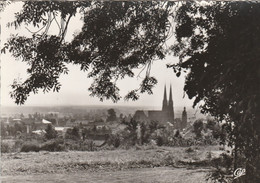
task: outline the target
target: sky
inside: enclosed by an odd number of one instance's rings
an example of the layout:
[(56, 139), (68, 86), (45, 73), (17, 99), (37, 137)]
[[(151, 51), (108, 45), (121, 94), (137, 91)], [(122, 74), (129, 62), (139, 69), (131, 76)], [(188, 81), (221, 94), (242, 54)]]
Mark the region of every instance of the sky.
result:
[[(38, 105), (36, 106), (77, 105), (116, 105), (139, 106), (143, 106), (160, 107), (162, 104), (164, 84), (167, 88), (167, 94), (169, 97), (169, 91), (170, 83), (172, 86), (172, 90), (174, 106), (183, 107), (188, 107), (192, 106), (193, 101), (188, 99), (184, 94), (183, 90), (185, 77), (183, 72), (180, 77), (176, 76), (172, 69), (166, 68), (166, 64), (171, 63), (178, 63), (178, 58), (171, 56), (167, 56), (166, 59), (154, 61), (151, 70), (151, 76), (155, 76), (159, 83), (153, 88), (153, 95), (143, 94), (141, 95), (139, 100), (135, 101), (125, 101), (122, 99), (118, 102), (116, 104), (109, 100), (100, 102), (98, 98), (89, 96), (90, 92), (88, 90), (92, 82), (92, 78), (87, 78), (87, 73), (81, 72), (78, 66), (68, 65), (69, 71), (69, 75), (62, 75), (60, 79), (62, 86), (60, 92), (51, 92), (47, 93), (39, 92), (37, 95), (31, 94), (25, 103), (25, 106), (31, 106)], [(9, 53), (1, 54), (1, 106), (15, 106), (14, 100), (10, 98), (9, 94), (11, 91), (10, 85), (12, 84), (13, 80), (19, 77), (22, 81), (26, 79), (26, 64), (14, 58)], [(19, 28), (16, 30), (13, 28), (6, 28), (6, 23), (14, 20), (14, 13), (20, 10), (22, 6), (22, 2), (17, 2), (10, 5), (1, 14), (1, 47), (11, 34), (17, 34), (27, 36), (31, 34), (24, 28)], [(127, 78), (118, 82), (118, 86), (120, 90), (121, 97), (125, 95), (130, 91), (139, 87), (141, 79), (137, 77), (132, 78)], [(71, 20), (67, 34), (66, 41), (72, 39), (74, 33), (80, 30), (82, 23), (77, 15)], [(58, 28), (52, 27), (51, 30), (54, 35)], [(137, 76), (141, 69), (138, 69), (134, 71)], [(145, 71), (140, 74), (141, 77), (145, 75)], [(29, 29), (33, 31), (33, 27), (28, 27)]]

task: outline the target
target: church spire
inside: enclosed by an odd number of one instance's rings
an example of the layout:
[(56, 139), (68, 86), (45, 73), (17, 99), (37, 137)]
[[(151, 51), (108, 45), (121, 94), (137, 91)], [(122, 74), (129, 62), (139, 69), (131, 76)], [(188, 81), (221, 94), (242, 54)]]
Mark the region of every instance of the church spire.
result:
[(172, 91), (172, 87), (170, 84), (170, 88), (169, 99), (168, 107), (169, 111), (171, 111), (172, 113), (173, 109), (173, 104)]
[(170, 94), (169, 98), (169, 102), (172, 101), (173, 101), (172, 96), (172, 87), (170, 83), (170, 92), (169, 96)]
[(166, 83), (164, 89), (164, 94), (163, 103), (162, 110), (165, 111), (167, 110), (167, 98), (166, 87)]
[(165, 83), (164, 92), (164, 99), (162, 99), (167, 101), (167, 96), (166, 89), (166, 85)]
[(170, 85), (170, 90), (169, 99), (168, 106), (169, 118), (172, 120), (174, 120), (174, 109), (173, 104), (172, 89), (172, 85)]

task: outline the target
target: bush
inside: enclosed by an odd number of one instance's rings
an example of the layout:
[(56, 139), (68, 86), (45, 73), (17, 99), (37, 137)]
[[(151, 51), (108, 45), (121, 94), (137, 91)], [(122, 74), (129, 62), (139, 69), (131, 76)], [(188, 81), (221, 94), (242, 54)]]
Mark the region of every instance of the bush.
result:
[(55, 131), (54, 127), (50, 124), (48, 124), (46, 130), (45, 128), (46, 133), (45, 134), (45, 138), (48, 139), (48, 140), (57, 138), (58, 134), (57, 136), (57, 131)]
[(63, 146), (63, 141), (59, 140), (51, 140), (49, 141), (45, 142), (47, 143), (42, 144), (40, 149), (46, 151), (52, 151), (50, 152), (59, 151), (64, 151), (65, 149), (64, 144)]
[(8, 143), (3, 143), (2, 141), (1, 146), (1, 153), (7, 153), (11, 152), (12, 148), (11, 147)]
[(80, 137), (79, 128), (77, 127), (72, 128), (74, 129), (69, 129), (66, 131), (65, 138), (67, 139), (71, 139), (76, 140), (80, 139)]
[(108, 141), (108, 145), (113, 145), (113, 147), (118, 148), (120, 145), (120, 136), (117, 134), (113, 135), (112, 133), (109, 137)]
[(193, 125), (193, 131), (196, 135), (197, 138), (200, 138), (201, 136), (201, 132), (203, 129), (203, 121), (201, 120), (196, 120)]
[(36, 144), (30, 143), (25, 143), (27, 144), (23, 144), (20, 151), (23, 152), (31, 152), (29, 151), (35, 152), (39, 152), (40, 151), (40, 147)]
[(162, 146), (164, 144), (163, 137), (159, 136), (157, 136), (156, 141), (156, 142), (158, 146)]
[(67, 140), (65, 144), (66, 149), (68, 150), (83, 151), (93, 151), (97, 150), (97, 148), (92, 140), (77, 141), (73, 140)]
[[(222, 183), (228, 182), (232, 182), (232, 178), (233, 170), (232, 164), (235, 158), (230, 155), (224, 153), (220, 155), (220, 157), (212, 159), (210, 162), (213, 168), (214, 168), (211, 172), (207, 174), (207, 180), (213, 181), (216, 182), (224, 182)], [(241, 156), (239, 160), (238, 158), (238, 167), (243, 167), (246, 165), (242, 164), (246, 161)]]

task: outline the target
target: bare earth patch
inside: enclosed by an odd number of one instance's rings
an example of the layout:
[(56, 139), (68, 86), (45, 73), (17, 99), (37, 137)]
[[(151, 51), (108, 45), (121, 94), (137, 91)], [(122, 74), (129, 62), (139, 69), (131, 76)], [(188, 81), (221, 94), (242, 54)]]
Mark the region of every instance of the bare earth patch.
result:
[(207, 171), (203, 169), (190, 170), (183, 168), (156, 167), (158, 168), (150, 168), (134, 169), (118, 171), (98, 172), (84, 172), (82, 171), (74, 173), (64, 174), (50, 174), (26, 175), (6, 176), (2, 177), (2, 182), (11, 183), (24, 182), (33, 183), (35, 182), (40, 183), (63, 182), (70, 182), (107, 183), (152, 183), (157, 183), (161, 182), (166, 183), (205, 183), (205, 176)]

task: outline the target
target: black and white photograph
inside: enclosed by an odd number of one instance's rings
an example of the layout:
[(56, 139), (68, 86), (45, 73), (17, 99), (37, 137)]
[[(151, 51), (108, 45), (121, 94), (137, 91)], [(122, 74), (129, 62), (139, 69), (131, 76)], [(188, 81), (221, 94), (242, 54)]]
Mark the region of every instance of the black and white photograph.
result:
[(67, 0), (44, 1), (0, 0), (0, 10), (1, 92), (0, 96), (1, 148), (1, 183), (137, 183), (260, 183), (260, 2), (256, 1), (117, 1), (75, 1)]

